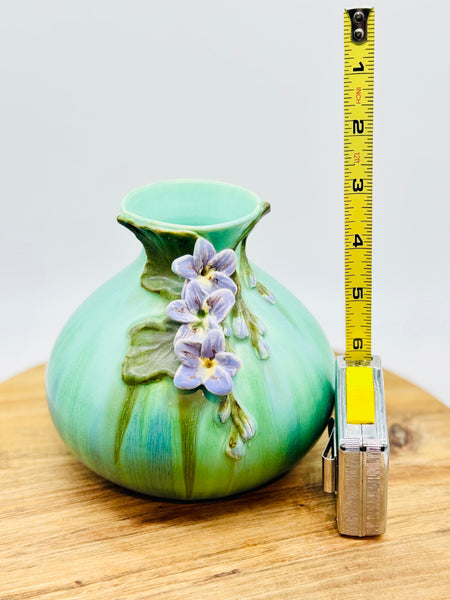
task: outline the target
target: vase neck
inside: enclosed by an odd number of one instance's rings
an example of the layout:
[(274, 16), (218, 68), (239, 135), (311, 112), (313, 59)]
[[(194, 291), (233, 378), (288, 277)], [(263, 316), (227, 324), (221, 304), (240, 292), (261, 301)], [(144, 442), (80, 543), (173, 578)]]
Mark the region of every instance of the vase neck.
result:
[(121, 214), (117, 220), (133, 232), (145, 248), (147, 259), (144, 271), (141, 277), (141, 284), (147, 289), (169, 298), (177, 297), (181, 290), (182, 280), (174, 274), (171, 268), (174, 260), (185, 255), (192, 255), (195, 243), (200, 236), (212, 243), (217, 253), (229, 247), (240, 253), (242, 244), (261, 217), (270, 210), (270, 205), (246, 190), (225, 184), (188, 181), (190, 182), (170, 182), (152, 185), (132, 192), (123, 200)]
[(263, 215), (270, 210), (270, 205), (262, 201), (252, 192), (239, 187), (221, 183), (200, 181), (173, 181), (154, 184), (131, 192), (124, 200), (121, 207), (121, 214), (118, 219), (121, 224), (132, 230), (145, 247), (148, 241), (152, 244), (156, 233), (167, 238), (185, 239), (185, 247), (189, 247), (189, 239), (193, 246), (197, 237), (203, 237), (212, 243), (217, 251), (229, 248), (236, 250), (240, 243), (250, 232)]

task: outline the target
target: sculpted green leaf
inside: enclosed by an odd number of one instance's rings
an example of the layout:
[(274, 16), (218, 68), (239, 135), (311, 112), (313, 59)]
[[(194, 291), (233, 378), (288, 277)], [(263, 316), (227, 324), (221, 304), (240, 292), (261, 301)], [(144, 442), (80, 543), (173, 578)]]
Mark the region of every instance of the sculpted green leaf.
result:
[(130, 332), (130, 345), (122, 365), (122, 380), (129, 385), (145, 384), (160, 379), (165, 376), (173, 377), (179, 364), (173, 349), (174, 337), (178, 329), (178, 324), (168, 320), (160, 322), (150, 320), (133, 327)]
[(167, 299), (171, 300), (180, 296), (183, 283), (183, 279), (171, 271), (172, 262), (177, 258), (186, 254), (191, 254), (198, 235), (193, 232), (187, 231), (169, 231), (146, 227), (141, 225), (138, 226), (129, 219), (119, 216), (118, 221), (133, 232), (146, 249), (147, 261), (141, 277), (141, 285), (149, 291), (158, 293)]

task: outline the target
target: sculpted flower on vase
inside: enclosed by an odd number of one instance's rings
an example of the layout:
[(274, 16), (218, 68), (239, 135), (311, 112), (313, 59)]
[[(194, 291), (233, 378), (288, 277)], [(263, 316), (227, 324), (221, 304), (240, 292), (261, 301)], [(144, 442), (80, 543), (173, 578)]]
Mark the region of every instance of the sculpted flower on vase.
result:
[(203, 385), (212, 393), (218, 395), (226, 395), (232, 392), (233, 386), (232, 378), (241, 367), (241, 360), (231, 352), (225, 352), (225, 338), (222, 329), (210, 329), (202, 342), (190, 340), (180, 340), (175, 345), (175, 353), (182, 363), (175, 374), (174, 381), (175, 386), (181, 389), (193, 389)]
[[(232, 294), (236, 293), (237, 287), (230, 276), (233, 274), (236, 268), (237, 260), (235, 252), (230, 249), (224, 249), (217, 254), (213, 245), (205, 239), (200, 237), (196, 241), (192, 255), (185, 255), (173, 260), (172, 267), (173, 272), (189, 281), (196, 280), (207, 290), (221, 289), (223, 288), (231, 290)], [(187, 287), (185, 287), (181, 296), (185, 295)]]
[(184, 324), (189, 324), (194, 329), (201, 329), (206, 330), (210, 328), (217, 328), (219, 325), (228, 315), (235, 302), (235, 295), (228, 289), (217, 289), (211, 293), (203, 287), (198, 280), (193, 280), (188, 282), (184, 294), (184, 298), (170, 302), (166, 310), (167, 316), (174, 321)]
[(241, 366), (241, 360), (231, 352), (226, 352), (225, 332), (231, 333), (229, 326), (220, 325), (228, 316), (236, 301), (235, 294), (238, 288), (229, 276), (234, 273), (237, 261), (235, 252), (230, 249), (225, 249), (218, 253), (210, 242), (200, 237), (196, 241), (192, 255), (185, 255), (174, 260), (171, 269), (177, 274), (186, 278), (182, 290), (181, 299), (174, 300), (167, 305), (166, 313), (170, 320), (183, 324), (179, 327), (174, 339), (174, 351), (181, 364), (174, 375), (174, 385), (180, 389), (193, 389), (203, 385), (211, 393), (223, 396), (231, 393), (233, 389), (232, 378)]

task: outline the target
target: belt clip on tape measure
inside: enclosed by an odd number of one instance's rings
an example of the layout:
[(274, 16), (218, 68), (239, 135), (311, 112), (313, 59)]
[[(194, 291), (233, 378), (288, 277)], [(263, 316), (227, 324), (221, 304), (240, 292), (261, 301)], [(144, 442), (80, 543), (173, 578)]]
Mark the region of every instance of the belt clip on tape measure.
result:
[(340, 534), (361, 537), (384, 534), (386, 523), (388, 458), (389, 452), (382, 372), (380, 358), (371, 354), (372, 235), (373, 100), (374, 56), (374, 9), (349, 9), (344, 12), (344, 157), (345, 257), (346, 353), (336, 359), (336, 388), (335, 421), (331, 420), (329, 426), (330, 438), (322, 456), (323, 472), (323, 487), (326, 492), (337, 493), (337, 525)]

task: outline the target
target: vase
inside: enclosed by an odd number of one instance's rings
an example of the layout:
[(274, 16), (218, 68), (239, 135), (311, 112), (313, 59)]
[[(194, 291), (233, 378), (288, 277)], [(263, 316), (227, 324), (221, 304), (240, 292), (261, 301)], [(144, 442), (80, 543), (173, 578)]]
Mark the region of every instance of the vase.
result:
[[(152, 496), (185, 500), (216, 498), (236, 494), (260, 485), (291, 469), (316, 441), (327, 424), (334, 403), (334, 356), (322, 329), (298, 299), (273, 278), (249, 262), (246, 253), (247, 238), (261, 217), (270, 211), (270, 205), (243, 188), (222, 183), (189, 180), (157, 183), (133, 191), (123, 200), (118, 221), (132, 232), (143, 246), (139, 257), (98, 289), (73, 314), (58, 337), (48, 365), (46, 383), (50, 414), (63, 440), (86, 466), (105, 478), (126, 488)], [(275, 245), (272, 252), (283, 259), (280, 248)]]

